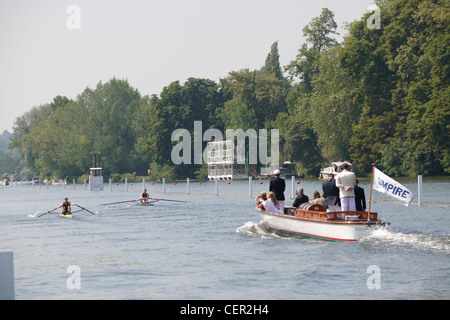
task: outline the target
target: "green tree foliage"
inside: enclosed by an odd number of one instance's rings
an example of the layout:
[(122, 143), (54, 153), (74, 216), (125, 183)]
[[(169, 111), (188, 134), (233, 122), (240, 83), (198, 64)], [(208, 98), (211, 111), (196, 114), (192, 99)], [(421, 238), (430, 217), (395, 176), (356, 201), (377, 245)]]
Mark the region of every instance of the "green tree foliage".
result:
[[(424, 174), (441, 174), (449, 171), (448, 153), (449, 145), (448, 65), (449, 29), (448, 1), (417, 0), (413, 1), (401, 0), (379, 1), (382, 21), (381, 29), (369, 29), (364, 23), (369, 14), (365, 15), (362, 20), (352, 24), (344, 46), (341, 63), (347, 74), (359, 82), (356, 92), (362, 99), (364, 110), (358, 124), (354, 126), (350, 149), (351, 155), (358, 167), (367, 173), (370, 169), (369, 161), (375, 161), (387, 170), (391, 170), (399, 175)], [(391, 161), (386, 152), (398, 153), (402, 149), (402, 161)]]
[[(87, 120), (83, 116), (83, 109), (76, 103), (70, 102), (64, 108), (56, 109), (50, 116), (37, 126), (34, 126), (29, 133), (22, 138), (22, 148), (28, 151), (32, 156), (33, 161), (32, 166), (40, 174), (42, 178), (46, 177), (51, 178), (55, 177), (59, 178), (68, 176), (73, 177), (79, 176), (85, 172), (89, 165), (89, 141), (80, 129), (80, 124)], [(77, 115), (78, 119), (74, 120), (74, 115)]]
[[(174, 165), (171, 161), (171, 152), (175, 142), (171, 141), (172, 132), (176, 129), (187, 129), (193, 136), (194, 130), (194, 121), (202, 121), (202, 130), (213, 128), (222, 129), (220, 115), (223, 108), (223, 97), (216, 82), (206, 79), (190, 78), (182, 85), (176, 81), (163, 88), (160, 96), (145, 97), (142, 102), (135, 118), (135, 124), (137, 140), (136, 147), (138, 157), (144, 158), (147, 164), (152, 163), (157, 167), (167, 171), (167, 166)], [(173, 175), (184, 178), (192, 175), (198, 169), (199, 165), (180, 164), (173, 169)], [(207, 146), (205, 141), (203, 147)]]
[(13, 173), (20, 172), (22, 165), (20, 158), (20, 149), (16, 148), (10, 149), (9, 145), (13, 135), (6, 130), (0, 135), (0, 178), (5, 173)]
[(321, 52), (337, 44), (337, 42), (331, 35), (336, 34), (337, 25), (334, 19), (334, 13), (327, 8), (323, 8), (320, 16), (312, 19), (312, 20), (308, 25), (303, 28), (303, 36), (306, 37), (306, 42), (303, 43), (295, 60), (291, 61), (289, 65), (284, 68), (290, 75), (291, 79), (299, 78), (302, 91), (306, 93), (311, 93), (313, 89), (312, 85), (313, 77), (318, 72), (317, 67), (317, 62), (320, 56)]
[[(77, 98), (77, 103), (85, 110), (87, 110), (87, 118), (85, 122), (82, 122), (84, 129), (90, 139), (89, 144), (92, 151), (100, 151), (104, 160), (105, 164), (106, 173), (118, 172), (121, 173), (134, 171), (134, 160), (132, 156), (136, 138), (133, 126), (133, 118), (135, 113), (139, 106), (141, 98), (140, 94), (136, 89), (132, 88), (127, 80), (119, 80), (114, 78), (105, 84), (99, 83), (94, 90), (87, 88)], [(71, 121), (77, 122), (80, 120), (75, 118)]]
[(264, 66), (258, 71), (262, 74), (271, 74), (275, 75), (278, 79), (282, 81), (282, 83), (288, 86), (288, 81), (284, 78), (280, 64), (280, 58), (278, 48), (278, 41), (277, 41), (272, 44), (271, 49), (268, 55), (267, 56)]
[(4, 130), (2, 134), (0, 136), (0, 149), (7, 150), (9, 145), (10, 141), (11, 140), (13, 135), (6, 130)]
[(359, 104), (354, 101), (353, 89), (356, 87), (356, 83), (349, 77), (344, 74), (339, 62), (339, 55), (341, 47), (336, 46), (323, 52), (317, 62), (318, 72), (313, 79), (313, 84), (314, 90), (310, 98), (311, 112), (310, 112), (312, 124), (317, 136), (318, 143), (323, 157), (328, 164), (336, 159), (350, 159), (349, 150), (350, 140), (352, 136), (352, 128), (357, 122), (362, 110)]
[[(235, 127), (228, 127), (232, 124), (237, 125), (242, 125), (242, 130), (246, 127), (252, 127), (257, 130), (265, 128), (265, 124), (276, 119), (278, 113), (286, 111), (286, 101), (287, 89), (284, 87), (281, 79), (277, 78), (275, 74), (271, 73), (260, 74), (259, 72), (246, 69), (230, 72), (228, 77), (221, 79), (221, 87), (225, 95), (231, 99), (226, 102), (222, 115), (222, 119), (230, 119), (226, 124), (226, 128), (238, 129)], [(248, 112), (241, 120), (237, 119), (239, 112)], [(242, 122), (247, 120), (247, 124)]]
[[(297, 57), (284, 69), (290, 74), (291, 80), (300, 80), (292, 88), (287, 99), (288, 103), (289, 115), (287, 120), (288, 126), (281, 131), (285, 144), (283, 149), (292, 162), (300, 162), (302, 167), (310, 174), (318, 176), (322, 159), (328, 160), (343, 153), (342, 138), (341, 133), (349, 129), (341, 124), (348, 119), (344, 116), (348, 110), (343, 110), (341, 104), (347, 97), (347, 92), (343, 94), (343, 88), (348, 82), (341, 74), (337, 60), (337, 49), (333, 49), (338, 43), (333, 37), (336, 33), (337, 25), (334, 20), (334, 15), (330, 10), (323, 8), (320, 17), (313, 18), (309, 24), (303, 28), (303, 35), (307, 41), (302, 44)], [(296, 119), (293, 124), (291, 119)]]

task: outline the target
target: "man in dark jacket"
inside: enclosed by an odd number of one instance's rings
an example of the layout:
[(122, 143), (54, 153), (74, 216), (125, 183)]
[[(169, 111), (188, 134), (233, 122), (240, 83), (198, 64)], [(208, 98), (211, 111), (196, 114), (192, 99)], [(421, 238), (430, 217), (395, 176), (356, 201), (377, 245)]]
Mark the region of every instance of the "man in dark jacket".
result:
[(327, 201), (327, 212), (337, 211), (341, 211), (340, 205), (339, 190), (340, 189), (336, 187), (336, 183), (333, 174), (329, 174), (327, 179), (322, 185), (323, 192)]
[(299, 188), (297, 191), (297, 195), (294, 201), (292, 206), (296, 208), (297, 208), (303, 203), (308, 203), (309, 201), (309, 200), (308, 196), (304, 195), (303, 190), (303, 188)]
[(279, 209), (283, 212), (284, 212), (284, 206), (285, 198), (284, 194), (285, 188), (285, 180), (281, 178), (280, 177), (280, 172), (281, 171), (277, 170), (274, 172), (275, 178), (271, 179), (270, 182), (269, 187), (269, 191), (273, 191), (275, 195), (279, 205)]
[(356, 210), (359, 211), (365, 211), (366, 207), (366, 203), (364, 189), (358, 186), (358, 179), (356, 179), (356, 184), (354, 188), (355, 198)]

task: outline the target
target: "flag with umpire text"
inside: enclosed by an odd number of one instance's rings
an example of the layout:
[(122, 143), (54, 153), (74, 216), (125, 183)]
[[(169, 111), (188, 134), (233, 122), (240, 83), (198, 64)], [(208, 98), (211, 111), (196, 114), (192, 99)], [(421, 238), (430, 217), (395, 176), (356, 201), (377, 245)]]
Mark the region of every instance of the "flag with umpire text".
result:
[(404, 205), (408, 206), (414, 198), (414, 196), (411, 191), (379, 170), (374, 166), (373, 177), (373, 188), (378, 191), (401, 201)]

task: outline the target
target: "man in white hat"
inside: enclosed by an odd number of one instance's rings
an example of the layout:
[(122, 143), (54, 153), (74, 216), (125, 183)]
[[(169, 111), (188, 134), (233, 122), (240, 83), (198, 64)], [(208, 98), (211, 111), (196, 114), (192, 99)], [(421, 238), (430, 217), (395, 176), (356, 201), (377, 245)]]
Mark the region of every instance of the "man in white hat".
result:
[(340, 191), (340, 199), (341, 203), (342, 211), (356, 211), (354, 188), (356, 184), (356, 178), (353, 172), (349, 171), (349, 167), (346, 162), (342, 167), (342, 171), (337, 175), (336, 180), (336, 187), (338, 187)]
[(276, 177), (270, 180), (269, 191), (273, 191), (275, 195), (279, 205), (279, 209), (284, 213), (284, 206), (285, 198), (284, 194), (285, 188), (285, 180), (281, 178), (280, 177), (280, 170), (275, 170), (274, 174), (275, 176)]

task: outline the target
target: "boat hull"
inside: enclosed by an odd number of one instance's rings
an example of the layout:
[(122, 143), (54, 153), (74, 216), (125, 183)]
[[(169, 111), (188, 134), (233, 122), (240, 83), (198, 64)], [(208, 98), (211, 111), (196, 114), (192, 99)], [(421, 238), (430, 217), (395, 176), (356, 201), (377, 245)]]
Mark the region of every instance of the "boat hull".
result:
[(356, 222), (351, 220), (332, 221), (320, 220), (314, 220), (302, 217), (274, 213), (261, 210), (260, 212), (267, 230), (283, 236), (288, 236), (319, 239), (329, 241), (357, 241), (366, 236), (373, 230), (386, 224), (383, 222), (377, 221), (368, 223), (365, 221), (360, 221)]

